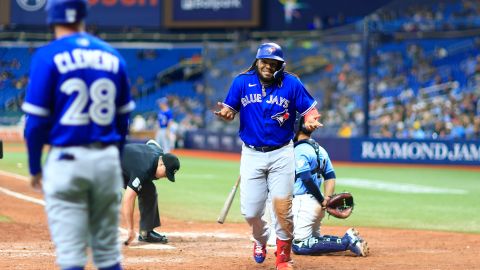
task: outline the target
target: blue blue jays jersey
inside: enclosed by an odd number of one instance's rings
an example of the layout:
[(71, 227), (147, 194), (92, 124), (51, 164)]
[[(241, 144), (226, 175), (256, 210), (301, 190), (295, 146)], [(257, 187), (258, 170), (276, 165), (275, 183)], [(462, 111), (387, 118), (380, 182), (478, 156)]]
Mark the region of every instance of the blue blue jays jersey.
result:
[(160, 128), (166, 128), (173, 117), (172, 112), (170, 109), (168, 109), (164, 111), (160, 109), (157, 115), (158, 123)]
[[(320, 172), (319, 170), (320, 177), (318, 177), (317, 173), (312, 173), (312, 178), (316, 185), (320, 187), (324, 179), (330, 179), (335, 178), (335, 172), (327, 151), (323, 147), (319, 146), (319, 158), (317, 161), (317, 155), (314, 148), (310, 144), (306, 143), (302, 143), (297, 145), (296, 145), (294, 149), (296, 166), (296, 174), (299, 174), (303, 172), (310, 172), (316, 169), (319, 161), (320, 161)], [(301, 180), (302, 179), (296, 179), (294, 186), (294, 195), (301, 195), (307, 193), (307, 189)]]
[(98, 141), (105, 142), (115, 142), (121, 139), (115, 127), (115, 115), (133, 111), (134, 105), (130, 95), (130, 90), (125, 68), (125, 62), (118, 52), (102, 41), (88, 34), (83, 33), (68, 36), (55, 41), (44, 47), (39, 49), (32, 59), (30, 81), (22, 109), (28, 114), (51, 118), (52, 124), (49, 139), (49, 143), (56, 146), (81, 145)]
[(262, 85), (255, 70), (238, 75), (234, 80), (223, 104), (236, 112), (240, 112), (240, 123), (239, 136), (245, 144), (253, 146), (277, 146), (285, 144), (293, 138), (294, 134), (294, 125), (296, 113), (305, 114), (316, 105), (316, 102), (296, 76), (286, 73), (283, 78), (281, 84), (275, 83), (265, 89), (265, 95), (262, 94)]
[[(83, 145), (95, 142), (114, 143), (123, 141), (127, 132), (128, 122), (128, 115), (134, 108), (134, 103), (131, 98), (125, 62), (118, 52), (109, 45), (101, 40), (86, 33), (76, 33), (56, 40), (38, 50), (32, 59), (29, 85), (26, 92), (25, 100), (22, 106), (23, 111), (27, 113), (25, 135), (29, 149), (29, 155), (40, 149), (45, 143), (55, 146), (66, 146)], [(36, 138), (41, 127), (49, 130), (42, 139)], [(31, 172), (40, 170), (31, 168)]]

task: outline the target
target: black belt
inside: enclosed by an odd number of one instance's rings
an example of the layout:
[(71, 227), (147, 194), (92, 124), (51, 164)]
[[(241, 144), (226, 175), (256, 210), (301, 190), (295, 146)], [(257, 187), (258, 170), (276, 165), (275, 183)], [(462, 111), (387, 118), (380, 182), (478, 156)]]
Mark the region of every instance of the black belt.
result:
[(111, 143), (97, 142), (93, 142), (93, 143), (82, 145), (81, 146), (86, 148), (99, 149), (103, 149), (116, 144)]
[(261, 152), (270, 152), (281, 148), (289, 144), (290, 142), (289, 140), (288, 142), (282, 145), (276, 146), (254, 146), (245, 144), (248, 148)]

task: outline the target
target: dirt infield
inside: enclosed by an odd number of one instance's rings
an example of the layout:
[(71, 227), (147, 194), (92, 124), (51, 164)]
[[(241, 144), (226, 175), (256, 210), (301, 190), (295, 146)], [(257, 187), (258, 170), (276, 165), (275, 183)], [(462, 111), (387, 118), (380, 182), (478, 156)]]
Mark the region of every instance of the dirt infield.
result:
[[(346, 252), (325, 256), (293, 256), (295, 269), (390, 269), (394, 270), (421, 269), (480, 269), (477, 257), (480, 249), (480, 235), (456, 233), (370, 228), (359, 227), (360, 234), (368, 241), (371, 252), (370, 256), (365, 258), (355, 257), (350, 253)], [(171, 249), (142, 249), (153, 245), (135, 245), (123, 248), (123, 265), (126, 270), (161, 269), (207, 269), (211, 270), (262, 269), (274, 269), (274, 261), (273, 250), (269, 250), (266, 261), (262, 264), (256, 264), (251, 257), (252, 252), (248, 226), (244, 223), (240, 224), (229, 224), (203, 223), (175, 220), (163, 217), (161, 231), (169, 235)], [(27, 181), (12, 176), (0, 174), (0, 269), (56, 269), (54, 250), (48, 231), (46, 217), (41, 203), (42, 196), (31, 189)], [(326, 234), (343, 235), (347, 227), (326, 227), (322, 230)], [(14, 197), (7, 195), (9, 191), (25, 195), (36, 200)], [(87, 269), (95, 269), (90, 262)], [(232, 155), (228, 157), (236, 161), (236, 156)], [(178, 155), (189, 155), (185, 151)], [(7, 220), (1, 219), (6, 216)]]
[[(364, 258), (355, 257), (346, 252), (327, 256), (292, 256), (297, 269), (396, 269), (400, 270), (411, 269), (479, 269), (477, 256), (480, 245), (480, 235), (439, 232), (365, 228), (360, 227), (359, 231), (369, 243), (371, 250), (371, 256)], [(247, 224), (223, 224), (187, 222), (163, 218), (162, 232), (171, 233), (170, 244), (176, 249), (166, 250), (152, 250), (140, 249), (136, 246), (123, 248), (124, 258), (123, 262), (124, 268), (133, 270), (150, 269), (273, 269), (274, 261), (273, 250), (269, 250), (266, 262), (260, 265), (253, 263)], [(43, 206), (25, 200), (12, 197), (0, 192), (0, 215), (8, 217), (9, 221), (0, 223), (0, 269), (55, 269), (54, 249), (49, 236)], [(34, 192), (30, 189), (27, 182), (1, 175), (0, 187), (40, 199), (41, 195)], [(341, 235), (348, 228), (334, 227), (325, 227), (323, 233)], [(181, 232), (187, 233), (195, 232), (199, 235), (186, 234), (182, 236)], [(90, 263), (88, 269), (94, 269)], [(227, 238), (214, 237), (223, 235)]]

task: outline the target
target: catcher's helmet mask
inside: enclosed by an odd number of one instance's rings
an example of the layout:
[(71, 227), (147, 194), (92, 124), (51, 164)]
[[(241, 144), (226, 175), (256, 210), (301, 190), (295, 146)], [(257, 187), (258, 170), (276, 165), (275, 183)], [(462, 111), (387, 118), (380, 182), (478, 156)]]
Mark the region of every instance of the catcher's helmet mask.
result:
[(298, 137), (300, 133), (301, 132), (308, 136), (310, 136), (311, 135), (313, 131), (308, 131), (305, 125), (305, 116), (301, 116), (296, 119), (295, 128), (295, 133), (294, 142), (298, 141)]

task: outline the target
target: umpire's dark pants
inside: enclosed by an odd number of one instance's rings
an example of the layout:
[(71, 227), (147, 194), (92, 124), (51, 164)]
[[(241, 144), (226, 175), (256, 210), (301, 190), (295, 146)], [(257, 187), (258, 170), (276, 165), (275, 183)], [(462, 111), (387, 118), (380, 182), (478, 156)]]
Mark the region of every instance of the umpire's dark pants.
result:
[(143, 186), (143, 187), (139, 193), (138, 196), (140, 215), (140, 231), (150, 231), (157, 227), (161, 225), (160, 220), (159, 213), (156, 187), (152, 181), (147, 181)]

